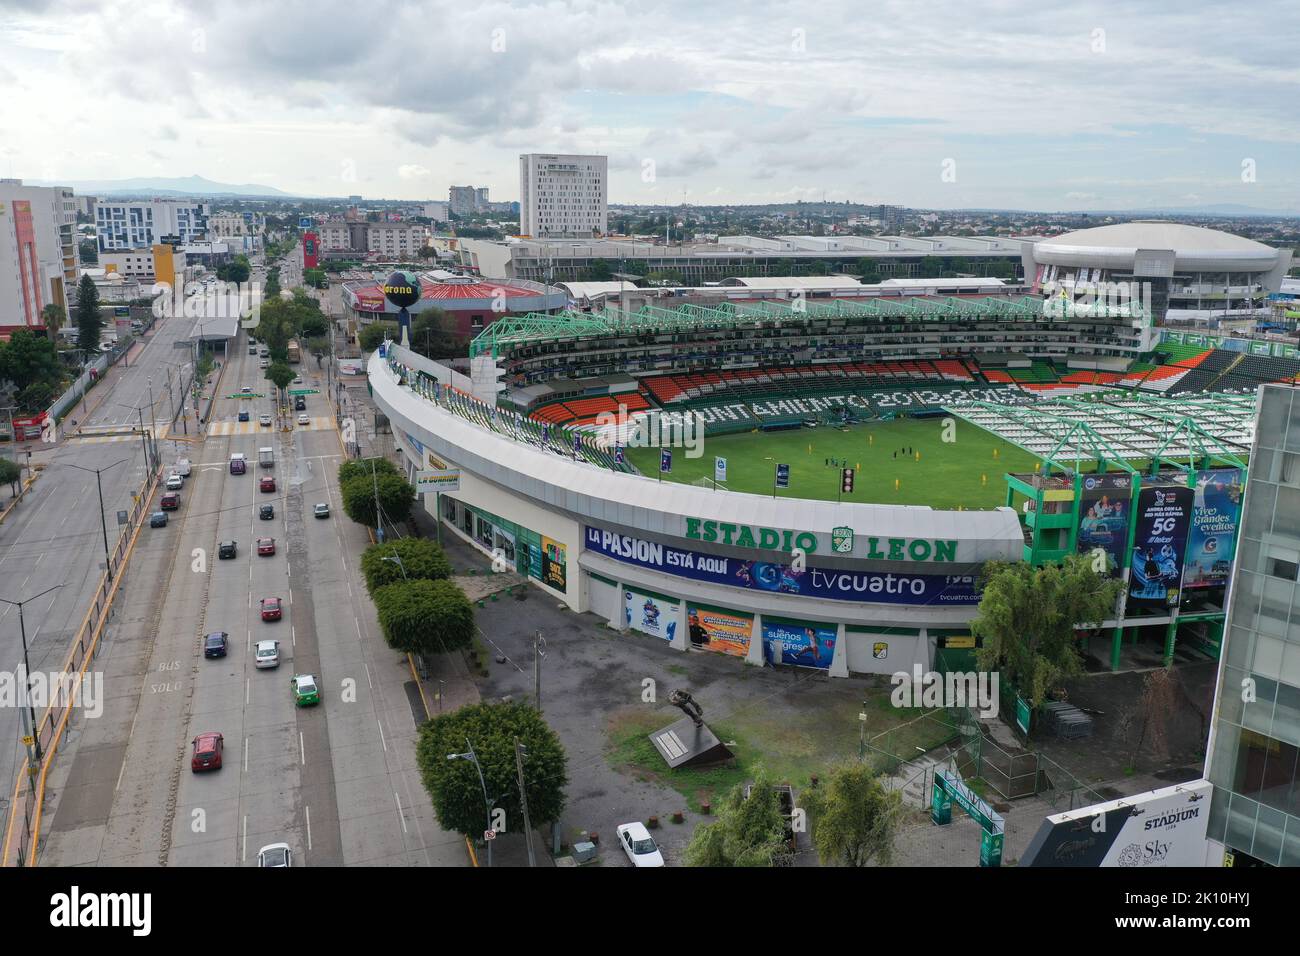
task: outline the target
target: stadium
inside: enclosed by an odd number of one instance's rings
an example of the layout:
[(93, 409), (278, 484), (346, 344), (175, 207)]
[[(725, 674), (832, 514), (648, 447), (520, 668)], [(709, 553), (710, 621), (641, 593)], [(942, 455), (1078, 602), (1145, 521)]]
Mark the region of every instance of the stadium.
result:
[(979, 600), (977, 574), (987, 560), (1046, 562), (1080, 550), (1105, 555), (1107, 571), (1130, 582), (1122, 608), (1084, 638), (1092, 656), (1116, 669), (1129, 649), (1151, 646), (1168, 661), (1176, 654), (1216, 654), (1240, 498), (1253, 432), (1255, 385), (1300, 379), (1300, 359), (1292, 343), (1173, 338), (1140, 301), (1054, 310), (1043, 296), (1012, 289), (987, 295), (908, 294), (679, 301), (509, 316), (488, 325), (472, 343), (469, 376), (391, 342), (369, 358), (368, 373), (375, 401), (390, 421), (409, 473), (448, 528), (488, 553), (495, 553), (571, 609), (688, 650), (718, 651), (748, 660), (820, 668), (834, 677), (931, 666), (936, 647), (972, 648), (969, 624)]

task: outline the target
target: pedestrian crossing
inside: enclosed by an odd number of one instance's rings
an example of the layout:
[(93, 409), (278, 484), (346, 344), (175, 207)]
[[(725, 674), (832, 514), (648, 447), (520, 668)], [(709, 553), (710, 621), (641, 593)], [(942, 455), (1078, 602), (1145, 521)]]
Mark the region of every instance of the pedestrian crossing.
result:
[[(215, 422), (209, 425), (207, 433), (210, 437), (243, 436), (264, 434), (269, 436), (275, 433), (276, 428), (261, 426), (257, 420), (247, 422), (229, 421)], [(310, 417), (307, 425), (298, 425), (296, 416), (288, 420), (293, 424), (293, 429), (298, 431), (313, 430), (324, 430), (334, 428), (334, 419), (329, 416)]]

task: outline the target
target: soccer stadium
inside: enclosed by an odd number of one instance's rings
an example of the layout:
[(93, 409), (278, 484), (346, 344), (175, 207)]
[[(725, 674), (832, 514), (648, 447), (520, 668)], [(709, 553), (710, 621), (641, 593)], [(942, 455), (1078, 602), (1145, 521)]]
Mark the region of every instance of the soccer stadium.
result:
[(1084, 639), (1095, 661), (1119, 669), (1126, 648), (1151, 644), (1165, 657), (1216, 653), (1254, 424), (1254, 388), (1264, 382), (1300, 380), (1295, 344), (1169, 332), (1141, 297), (1117, 303), (1084, 296), (1076, 280), (1062, 309), (1055, 289), (1015, 288), (984, 295), (898, 294), (686, 299), (500, 317), (472, 342), (468, 375), (390, 342), (368, 362), (370, 385), (429, 508), (467, 541), (496, 554), (568, 607), (685, 650), (717, 651), (747, 660), (819, 668), (834, 676), (930, 667), (936, 647), (973, 647), (969, 624), (979, 600), (977, 574), (988, 560), (1047, 562), (1078, 551), (1104, 557), (1104, 570), (1128, 582), (1122, 608)]

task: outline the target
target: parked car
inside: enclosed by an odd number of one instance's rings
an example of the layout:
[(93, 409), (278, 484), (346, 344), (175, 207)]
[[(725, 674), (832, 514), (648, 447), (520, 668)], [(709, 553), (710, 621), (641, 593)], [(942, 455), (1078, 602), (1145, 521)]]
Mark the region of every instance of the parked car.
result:
[(282, 614), (282, 603), (280, 597), (266, 597), (260, 600), (260, 612), (262, 621), (276, 621), (281, 620)]
[(267, 369), (270, 363), (266, 359), (262, 359), (259, 363), (259, 369)]
[(274, 507), (272, 504), (263, 504), (259, 510), (259, 519), (264, 520), (271, 520), (275, 518)]
[(197, 772), (220, 769), (222, 765), (222, 758), (224, 746), (224, 738), (222, 734), (215, 732), (207, 732), (200, 734), (193, 739), (193, 754), (191, 764), (192, 771)]
[(260, 669), (278, 667), (279, 661), (279, 641), (267, 640), (258, 642), (255, 648), (255, 667)]
[(329, 503), (321, 502), (314, 505), (314, 516), (317, 518), (328, 518), (330, 515)]
[(249, 412), (245, 410), (238, 413), (238, 422), (246, 422), (250, 421), (250, 417)]
[(164, 511), (173, 510), (177, 510), (179, 506), (179, 494), (176, 492), (168, 492), (163, 494), (160, 500), (160, 509)]
[(218, 554), (219, 559), (232, 559), (236, 557), (237, 553), (237, 545), (235, 541), (232, 540), (228, 541), (223, 541), (219, 543)]
[(317, 683), (313, 675), (295, 675), (291, 680), (291, 687), (294, 697), (296, 706), (307, 706), (319, 704), (319, 691)]
[(258, 853), (258, 866), (263, 868), (274, 867), (292, 867), (292, 851), (287, 843), (278, 843), (265, 846)]
[(165, 486), (168, 491), (178, 491), (182, 489), (184, 485), (184, 480), (180, 475), (172, 474), (167, 477), (165, 482)]
[(257, 540), (257, 551), (260, 556), (275, 555), (275, 539), (270, 537), (264, 537)]
[(276, 483), (273, 476), (265, 476), (260, 479), (259, 487), (262, 492), (276, 492)]
[(634, 866), (638, 868), (651, 867), (664, 867), (664, 861), (661, 853), (644, 824), (639, 821), (620, 825), (616, 829), (619, 843)]
[(310, 420), (308, 416), (304, 413), (300, 413), (297, 417), (297, 425), (304, 426), (310, 424)]
[(151, 528), (166, 527), (168, 523), (168, 515), (163, 511), (156, 511), (150, 515), (150, 524)]
[(219, 658), (227, 656), (228, 648), (228, 636), (226, 632), (214, 632), (206, 635), (204, 642), (204, 658)]

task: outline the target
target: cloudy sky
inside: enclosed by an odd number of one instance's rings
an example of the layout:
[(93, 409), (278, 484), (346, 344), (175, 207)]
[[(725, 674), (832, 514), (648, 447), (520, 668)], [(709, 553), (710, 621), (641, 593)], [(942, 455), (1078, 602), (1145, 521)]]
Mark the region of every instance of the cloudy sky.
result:
[(914, 0), (625, 0), (621, 2), (333, 2), (0, 0), (0, 175), (65, 181), (196, 174), (225, 183), (259, 183), (307, 195), (445, 199), (450, 184), (487, 185), (494, 200), (517, 199), (519, 152), (603, 152), (611, 158), (611, 202), (771, 202), (821, 198), (945, 208), (1113, 209), (1227, 204), (1300, 211), (1300, 65), (1293, 46), (1300, 33), (1300, 2), (1267, 0), (1233, 4), (1164, 0), (1117, 3)]

